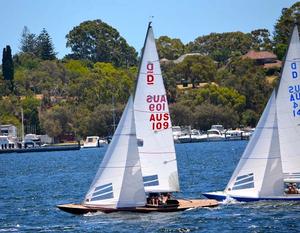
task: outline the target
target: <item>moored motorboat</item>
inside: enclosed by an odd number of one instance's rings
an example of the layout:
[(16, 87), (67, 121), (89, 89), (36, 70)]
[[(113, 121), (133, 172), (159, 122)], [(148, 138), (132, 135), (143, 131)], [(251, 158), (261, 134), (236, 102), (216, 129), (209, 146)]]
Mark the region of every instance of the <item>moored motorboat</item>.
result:
[(84, 144), (80, 147), (83, 148), (95, 148), (105, 146), (103, 145), (108, 143), (107, 142), (99, 137), (100, 136), (87, 136), (85, 142), (84, 140)]

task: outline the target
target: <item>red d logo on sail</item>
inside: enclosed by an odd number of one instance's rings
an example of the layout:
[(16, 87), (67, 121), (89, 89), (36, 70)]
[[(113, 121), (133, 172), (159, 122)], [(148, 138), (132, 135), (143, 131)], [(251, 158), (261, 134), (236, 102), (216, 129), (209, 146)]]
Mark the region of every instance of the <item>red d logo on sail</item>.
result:
[(147, 83), (148, 85), (152, 85), (154, 84), (154, 80), (155, 78), (153, 73), (154, 67), (153, 63), (148, 63), (146, 67), (147, 69)]

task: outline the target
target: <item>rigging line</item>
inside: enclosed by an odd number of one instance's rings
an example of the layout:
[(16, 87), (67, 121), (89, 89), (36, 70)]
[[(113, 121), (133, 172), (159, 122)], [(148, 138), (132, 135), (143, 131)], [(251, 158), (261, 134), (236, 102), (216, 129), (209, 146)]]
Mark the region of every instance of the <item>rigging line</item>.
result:
[(162, 75), (162, 73), (149, 73), (141, 72), (139, 73), (145, 75), (152, 74), (156, 76), (160, 75), (161, 77)]
[(153, 111), (141, 110), (135, 109), (134, 111), (140, 112), (153, 113), (168, 113), (170, 112), (166, 110), (164, 111)]
[(138, 153), (145, 154), (175, 154), (175, 152), (169, 151), (167, 152), (140, 152)]
[(293, 58), (295, 59), (290, 59), (292, 60), (288, 59), (287, 58), (286, 62), (293, 62), (297, 61), (295, 62), (300, 61), (300, 58)]
[(256, 157), (252, 158), (246, 157), (248, 158), (241, 158), (242, 161), (242, 159), (245, 160), (250, 159), (248, 160), (253, 159), (263, 159), (267, 160), (272, 159), (277, 159), (282, 157), (279, 156), (277, 157), (272, 157), (262, 158)]
[(132, 166), (103, 166), (105, 167), (100, 166), (99, 168), (121, 168), (134, 167), (141, 167), (138, 165), (134, 165)]
[(162, 162), (165, 164), (172, 162), (177, 161), (176, 159), (172, 159), (172, 160)]
[(159, 58), (158, 60), (148, 60), (148, 61), (153, 63), (156, 62), (160, 62)]
[(113, 134), (116, 136), (136, 136), (136, 134), (130, 134), (122, 133)]

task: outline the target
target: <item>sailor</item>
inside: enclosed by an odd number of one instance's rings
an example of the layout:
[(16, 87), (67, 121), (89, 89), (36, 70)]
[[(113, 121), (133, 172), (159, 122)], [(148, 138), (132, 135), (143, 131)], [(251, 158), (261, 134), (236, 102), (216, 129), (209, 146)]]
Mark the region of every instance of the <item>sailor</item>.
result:
[(154, 205), (158, 206), (159, 202), (159, 198), (157, 197), (159, 197), (158, 193), (149, 193), (148, 199), (149, 201), (148, 203), (152, 205)]
[(170, 193), (161, 193), (161, 201), (163, 205), (166, 205), (168, 200), (170, 199)]
[(287, 194), (298, 194), (299, 193), (297, 188), (296, 183), (289, 183), (288, 188)]

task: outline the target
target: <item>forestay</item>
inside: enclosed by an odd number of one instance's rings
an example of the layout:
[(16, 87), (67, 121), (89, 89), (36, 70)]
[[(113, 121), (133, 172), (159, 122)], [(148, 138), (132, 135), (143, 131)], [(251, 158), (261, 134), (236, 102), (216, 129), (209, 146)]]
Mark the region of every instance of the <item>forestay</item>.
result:
[(150, 24), (149, 25), (140, 64), (134, 100), (134, 108), (137, 134), (139, 146), (139, 151), (145, 188), (146, 192), (166, 192), (179, 191), (179, 186), (177, 170), (177, 164), (175, 151), (170, 117), (166, 94), (162, 76), (152, 28)]
[(133, 207), (144, 206), (146, 202), (145, 192), (142, 177), (141, 169), (138, 152), (133, 109), (133, 99), (130, 97), (117, 128), (106, 152), (95, 178), (85, 198), (84, 205), (97, 205), (110, 208)]
[(279, 130), (279, 136), (283, 169), (283, 173), (300, 173), (300, 152), (299, 148), (300, 130), (300, 75), (299, 71), (300, 63), (300, 49), (299, 36), (297, 26), (295, 26), (292, 35), (286, 57), (278, 90), (277, 99), (277, 111)]
[(273, 196), (282, 195), (283, 191), (283, 176), (280, 155), (281, 149), (279, 145), (278, 129), (278, 125), (276, 113), (276, 103), (275, 92), (274, 90), (263, 113), (256, 128), (254, 133), (249, 142), (225, 190), (227, 194), (235, 196), (260, 197), (263, 196)]

